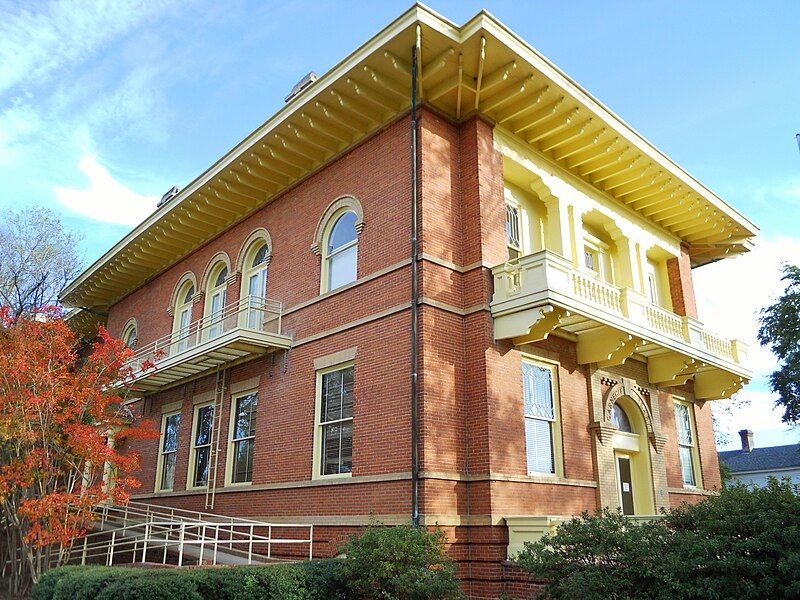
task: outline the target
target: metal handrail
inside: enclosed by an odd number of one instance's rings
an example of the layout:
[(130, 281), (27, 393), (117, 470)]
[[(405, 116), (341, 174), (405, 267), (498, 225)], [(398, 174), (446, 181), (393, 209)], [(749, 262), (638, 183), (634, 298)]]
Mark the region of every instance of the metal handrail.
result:
[(185, 328), (173, 332), (137, 349), (127, 365), (136, 372), (141, 369), (143, 364), (149, 363), (155, 365), (160, 361), (177, 355), (234, 329), (239, 329), (280, 334), (282, 305), (279, 301), (248, 295), (216, 312), (189, 323)]
[[(313, 524), (274, 523), (169, 507), (164, 507), (131, 501), (124, 506), (105, 505), (97, 512), (99, 530), (84, 536), (73, 548), (80, 550), (81, 564), (85, 564), (88, 559), (104, 557), (107, 565), (113, 565), (115, 553), (131, 549), (134, 563), (140, 548), (142, 563), (146, 560), (149, 550), (162, 549), (161, 560), (166, 565), (168, 548), (178, 550), (178, 567), (183, 565), (186, 546), (200, 546), (198, 562), (203, 563), (206, 549), (212, 553), (211, 564), (218, 564), (220, 549), (246, 554), (248, 565), (254, 561), (275, 560), (272, 555), (272, 545), (286, 545), (309, 544), (308, 558), (313, 558)], [(290, 530), (299, 528), (308, 529), (308, 536), (300, 538), (273, 537), (273, 529)], [(257, 529), (266, 529), (266, 535), (258, 534)], [(258, 548), (266, 546), (266, 554), (260, 553)], [(182, 516), (175, 513), (184, 513), (191, 516)], [(114, 524), (118, 520), (122, 521), (121, 525)]]

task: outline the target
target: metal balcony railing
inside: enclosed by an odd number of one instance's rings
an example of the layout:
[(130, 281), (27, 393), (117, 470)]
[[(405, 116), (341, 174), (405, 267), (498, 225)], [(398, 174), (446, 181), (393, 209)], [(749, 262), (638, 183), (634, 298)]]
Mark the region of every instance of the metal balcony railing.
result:
[(134, 355), (127, 364), (132, 370), (135, 376), (148, 366), (158, 367), (159, 363), (189, 351), (235, 330), (270, 333), (279, 335), (281, 331), (281, 302), (253, 296), (246, 296), (237, 302), (229, 305), (223, 309), (193, 322), (186, 327), (162, 337), (136, 350)]

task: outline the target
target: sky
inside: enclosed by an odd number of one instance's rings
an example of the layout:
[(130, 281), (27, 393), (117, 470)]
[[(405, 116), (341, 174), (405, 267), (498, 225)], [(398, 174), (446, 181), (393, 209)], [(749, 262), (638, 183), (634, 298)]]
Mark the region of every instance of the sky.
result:
[[(282, 2), (143, 0), (20, 2), (0, 1), (0, 208), (40, 204), (58, 211), (67, 227), (84, 233), (82, 248), (87, 266), (154, 209), (157, 199), (173, 185), (184, 186), (279, 109), (290, 88), (309, 71), (324, 73), (411, 5), (410, 1), (354, 2), (345, 0)], [(430, 0), (429, 6), (460, 24), (485, 7), (691, 173), (762, 228), (755, 249), (747, 255), (694, 269), (700, 319), (712, 330), (748, 341), (755, 378), (738, 396), (739, 401), (712, 404), (729, 439), (720, 448), (739, 448), (738, 429), (753, 429), (757, 447), (798, 442), (800, 432), (783, 426), (766, 381), (778, 361), (756, 343), (757, 311), (782, 292), (779, 267), (784, 260), (800, 264), (800, 154), (794, 136), (800, 129), (800, 6), (799, 2), (527, 2)]]

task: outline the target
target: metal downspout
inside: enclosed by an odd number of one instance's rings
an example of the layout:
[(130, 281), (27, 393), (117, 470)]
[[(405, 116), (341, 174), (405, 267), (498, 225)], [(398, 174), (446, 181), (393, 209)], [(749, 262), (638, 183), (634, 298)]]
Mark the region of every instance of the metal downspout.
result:
[(412, 49), (411, 72), (411, 108), (410, 112), (411, 132), (411, 193), (412, 197), (411, 208), (411, 317), (411, 476), (412, 488), (411, 492), (412, 518), (412, 525), (417, 528), (420, 524), (419, 505), (419, 466), (418, 443), (418, 294), (418, 186), (417, 117), (416, 113), (417, 91), (417, 49), (414, 45)]

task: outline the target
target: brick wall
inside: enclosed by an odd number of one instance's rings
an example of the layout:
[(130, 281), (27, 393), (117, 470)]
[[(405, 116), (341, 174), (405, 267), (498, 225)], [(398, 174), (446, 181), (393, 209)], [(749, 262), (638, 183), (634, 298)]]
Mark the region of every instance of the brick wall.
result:
[[(258, 377), (258, 400), (253, 486), (223, 489), (227, 443), (222, 444), (215, 510), (224, 514), (314, 521), (318, 556), (332, 556), (343, 539), (374, 516), (387, 522), (407, 522), (410, 516), (410, 280), (408, 118), (401, 118), (115, 304), (110, 311), (109, 330), (116, 335), (131, 315), (138, 319), (142, 346), (171, 331), (172, 321), (166, 310), (177, 281), (188, 270), (200, 281), (211, 257), (223, 251), (235, 266), (244, 239), (257, 227), (266, 227), (273, 241), (267, 296), (284, 303), (283, 333), (293, 336), (295, 346), (228, 369), (231, 384)], [(458, 125), (423, 107), (420, 120), (420, 352), (420, 499), (423, 516), (440, 521), (448, 536), (448, 550), (459, 562), (464, 589), (474, 598), (493, 598), (504, 592), (520, 598), (540, 587), (504, 564), (508, 539), (504, 515), (569, 514), (598, 507), (597, 468), (593, 456), (591, 370), (577, 363), (575, 342), (554, 337), (522, 349), (496, 340), (488, 306), (493, 292), (490, 267), (506, 259), (502, 160), (493, 147), (492, 125), (475, 116)], [(349, 480), (312, 481), (315, 387), (314, 359), (356, 346), (353, 475)], [(557, 360), (565, 482), (555, 483), (527, 481), (520, 368), (523, 351), (543, 354)], [(310, 250), (318, 220), (333, 199), (346, 194), (356, 196), (363, 206), (365, 227), (359, 237), (358, 276), (382, 274), (335, 294), (319, 297), (320, 258)], [(194, 398), (213, 389), (214, 377), (210, 375), (152, 395), (134, 405), (143, 416), (159, 421), (163, 404), (183, 402), (175, 494), (159, 494), (155, 502), (203, 510), (205, 493), (185, 493)], [(719, 480), (708, 405), (696, 411), (704, 484), (710, 489)], [(681, 482), (670, 394), (658, 395), (663, 428), (669, 439), (664, 452), (670, 488)], [(694, 315), (688, 254), (669, 267), (674, 306)], [(142, 455), (141, 494), (152, 499), (157, 455), (156, 442), (131, 444)], [(231, 395), (223, 403), (221, 439), (227, 442)], [(631, 360), (620, 372), (646, 378), (640, 363)], [(238, 297), (238, 289), (229, 290), (229, 301)]]
[(667, 270), (673, 309), (676, 314), (698, 318), (694, 288), (692, 279), (691, 262), (687, 248), (681, 244), (681, 253), (679, 257), (667, 260)]

